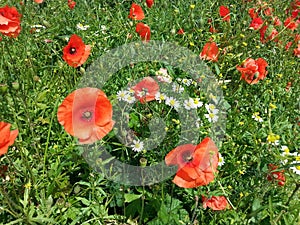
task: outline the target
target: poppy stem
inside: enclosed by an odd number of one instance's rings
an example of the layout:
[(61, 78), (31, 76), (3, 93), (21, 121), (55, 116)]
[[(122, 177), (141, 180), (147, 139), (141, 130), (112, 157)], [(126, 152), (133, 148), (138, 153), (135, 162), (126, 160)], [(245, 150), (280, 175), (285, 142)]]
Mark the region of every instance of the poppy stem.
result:
[(226, 194), (224, 189), (219, 180), (218, 183), (220, 187), (222, 190), (222, 191), (228, 202), (232, 208), (232, 209), (236, 210), (236, 209), (230, 200), (227, 196), (227, 194)]

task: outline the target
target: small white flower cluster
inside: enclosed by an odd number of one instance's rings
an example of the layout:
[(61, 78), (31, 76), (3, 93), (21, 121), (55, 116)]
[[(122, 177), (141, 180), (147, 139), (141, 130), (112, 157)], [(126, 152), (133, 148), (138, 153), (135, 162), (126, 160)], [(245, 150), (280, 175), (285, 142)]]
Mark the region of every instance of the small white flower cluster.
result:
[(211, 104), (205, 104), (205, 107), (208, 113), (204, 115), (207, 118), (209, 122), (215, 122), (217, 121), (219, 117), (218, 116), (219, 111), (216, 107), (215, 105), (210, 103)]
[(117, 92), (117, 99), (120, 101), (124, 101), (130, 104), (134, 103), (136, 100), (135, 96), (134, 95), (134, 90), (130, 88), (126, 89), (128, 90), (121, 90)]
[(183, 78), (184, 79), (179, 78), (175, 79), (180, 83), (181, 83), (186, 86), (188, 86), (192, 85), (197, 86), (197, 82), (191, 79)]
[(259, 116), (259, 112), (254, 112), (256, 113), (253, 113), (252, 117), (255, 121), (262, 122), (263, 122), (263, 119)]
[(168, 74), (167, 69), (163, 68), (160, 68), (160, 70), (156, 72), (157, 79), (161, 82), (167, 83), (171, 83), (172, 81), (172, 77)]
[(77, 29), (80, 30), (84, 31), (88, 29), (90, 26), (88, 25), (84, 25), (80, 23), (79, 22), (76, 26)]
[(300, 175), (300, 153), (294, 152), (292, 154), (287, 146), (281, 146), (282, 154), (281, 152), (281, 156), (285, 159), (280, 162), (285, 165), (286, 164), (289, 162), (289, 158), (291, 162), (290, 162), (293, 166), (294, 164), (296, 165), (289, 168), (295, 173), (299, 175)]

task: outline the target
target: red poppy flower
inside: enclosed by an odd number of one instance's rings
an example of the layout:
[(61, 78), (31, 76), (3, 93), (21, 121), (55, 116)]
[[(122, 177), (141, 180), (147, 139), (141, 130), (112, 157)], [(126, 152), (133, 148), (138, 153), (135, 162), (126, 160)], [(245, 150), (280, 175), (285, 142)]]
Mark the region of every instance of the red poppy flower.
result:
[(150, 27), (147, 25), (141, 22), (137, 24), (136, 27), (136, 31), (140, 36), (142, 40), (147, 42), (150, 41), (151, 33)]
[(224, 19), (222, 20), (228, 22), (230, 21), (230, 10), (225, 6), (220, 6), (219, 8), (219, 12), (220, 16)]
[(248, 58), (241, 66), (237, 66), (237, 71), (238, 69), (241, 73), (241, 79), (245, 80), (248, 84), (256, 84), (259, 80), (263, 80), (266, 76), (268, 72), (266, 69), (267, 65), (268, 66), (267, 62), (263, 59), (261, 58), (256, 59), (258, 60), (251, 59), (253, 58)]
[(293, 43), (294, 42), (289, 41), (291, 42), (288, 42), (285, 46), (285, 50), (287, 50), (288, 51), (291, 46)]
[(288, 17), (284, 22), (284, 26), (289, 29), (293, 31), (294, 30), (298, 27), (298, 23), (294, 21), (292, 17)]
[(299, 59), (300, 57), (300, 44), (299, 44), (296, 46), (298, 47), (293, 50), (294, 56), (298, 57)]
[(200, 54), (200, 58), (206, 60), (210, 60), (214, 62), (218, 61), (218, 59), (219, 51), (216, 43), (214, 42), (209, 42), (205, 44), (201, 53)]
[(249, 16), (253, 19), (257, 18), (258, 16), (258, 14), (254, 8), (250, 8), (248, 11)]
[(99, 89), (87, 87), (76, 90), (66, 97), (58, 109), (57, 115), (59, 123), (62, 125), (69, 134), (78, 138), (80, 144), (89, 144), (101, 139), (109, 133), (112, 129), (114, 122), (112, 119), (112, 106), (110, 102), (103, 91), (99, 90)]
[(280, 20), (276, 15), (273, 20), (274, 27), (275, 26), (281, 26), (281, 24), (282, 24)]
[(135, 92), (135, 97), (142, 103), (148, 102), (153, 100), (155, 99), (155, 95), (157, 94), (159, 90), (159, 86), (155, 80), (153, 78), (149, 77), (145, 77), (137, 84), (133, 87), (132, 88)]
[(17, 9), (14, 7), (10, 7), (6, 5), (5, 7), (1, 7), (0, 10), (0, 33), (1, 33), (6, 36), (15, 38), (20, 34), (21, 28), (20, 23), (20, 19), (22, 15), (18, 13)]
[(204, 196), (202, 196), (203, 207), (206, 209), (208, 207), (212, 209), (213, 210), (223, 210), (229, 207), (228, 201), (227, 201), (226, 197), (222, 196), (213, 196), (210, 198), (208, 198)]
[(151, 8), (154, 3), (154, 0), (146, 0), (147, 7), (150, 8)]
[(139, 4), (132, 3), (132, 5), (130, 9), (130, 14), (129, 12), (128, 18), (136, 20), (143, 20), (145, 17), (143, 10), (142, 10), (141, 6), (137, 5)]
[(76, 5), (76, 2), (72, 0), (68, 0), (68, 6), (72, 11)]
[(217, 147), (211, 139), (207, 137), (201, 143), (196, 146), (191, 144), (187, 144), (181, 145), (177, 147), (167, 154), (165, 161), (167, 165), (177, 165), (178, 167), (177, 172), (173, 180), (174, 183), (180, 187), (187, 188), (194, 188), (199, 186), (203, 186), (208, 184), (214, 180), (218, 165), (219, 156)]
[(184, 31), (181, 27), (177, 32), (177, 34), (182, 35), (184, 34)]
[(251, 21), (250, 26), (252, 28), (255, 30), (256, 30), (260, 29), (262, 25), (264, 22), (262, 18), (258, 17), (256, 18), (255, 18)]
[(43, 0), (34, 0), (35, 2), (39, 4), (43, 3)]
[(278, 185), (283, 186), (284, 186), (285, 182), (285, 179), (284, 170), (278, 171), (276, 171), (278, 168), (279, 167), (273, 164), (268, 164), (269, 172), (269, 174), (267, 176), (267, 180), (272, 181), (274, 181), (278, 182)]
[(63, 48), (63, 58), (68, 64), (69, 65), (75, 68), (81, 66), (86, 61), (90, 54), (91, 49), (90, 45), (85, 45), (81, 38), (78, 36), (74, 34), (70, 38), (68, 45)]
[(16, 130), (10, 131), (11, 124), (4, 122), (0, 122), (0, 156), (6, 153), (7, 153), (8, 147), (12, 145), (13, 145), (14, 142), (18, 134), (18, 130)]
[(278, 38), (275, 39), (275, 38), (278, 34), (278, 32), (272, 25), (268, 26), (266, 25), (260, 28), (262, 29), (259, 30), (260, 34), (260, 40), (263, 44), (264, 43), (268, 41), (273, 40), (276, 42), (278, 41)]
[(271, 16), (272, 14), (273, 9), (269, 7), (268, 6), (265, 10), (264, 8), (264, 15), (267, 16)]

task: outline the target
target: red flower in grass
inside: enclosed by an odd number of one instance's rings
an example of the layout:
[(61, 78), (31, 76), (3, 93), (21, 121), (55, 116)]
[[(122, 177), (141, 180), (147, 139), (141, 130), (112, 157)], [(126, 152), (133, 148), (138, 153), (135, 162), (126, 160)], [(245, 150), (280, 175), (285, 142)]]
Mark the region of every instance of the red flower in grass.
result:
[(288, 42), (285, 46), (285, 50), (287, 50), (288, 51), (291, 46), (293, 43), (294, 42), (289, 41), (291, 42)]
[(136, 31), (140, 36), (142, 40), (142, 41), (146, 41), (146, 42), (150, 41), (151, 33), (150, 27), (147, 25), (141, 22), (137, 24), (136, 27)]
[(114, 122), (112, 119), (112, 106), (110, 102), (103, 91), (95, 88), (86, 87), (76, 90), (66, 97), (58, 109), (57, 115), (59, 123), (62, 125), (69, 134), (78, 138), (80, 144), (90, 144), (96, 141), (101, 139), (109, 133), (112, 129)]
[(219, 51), (216, 43), (214, 42), (209, 42), (205, 44), (200, 54), (200, 58), (206, 60), (210, 60), (214, 62), (218, 61), (218, 59)]
[(256, 17), (258, 18), (255, 18), (251, 21), (250, 26), (252, 28), (255, 30), (259, 30), (262, 26), (264, 22), (262, 18), (260, 17)]
[(39, 4), (43, 3), (43, 0), (34, 0), (35, 2)]
[(18, 130), (14, 130), (12, 131), (10, 130), (11, 124), (4, 122), (0, 122), (0, 156), (6, 153), (7, 153), (8, 147), (12, 145), (13, 145), (14, 142), (18, 134)]
[(68, 0), (68, 6), (72, 11), (76, 5), (76, 2), (72, 0)]
[(181, 27), (177, 32), (177, 34), (182, 35), (185, 33), (183, 29)]
[(293, 50), (294, 56), (298, 57), (299, 59), (300, 57), (300, 44), (299, 44), (296, 46), (298, 47)]
[(212, 209), (213, 210), (223, 210), (230, 207), (227, 200), (226, 197), (222, 196), (213, 196), (209, 198), (202, 196), (203, 207), (206, 208), (208, 207)]
[(284, 22), (284, 26), (289, 29), (293, 31), (294, 30), (298, 27), (298, 23), (294, 21), (295, 20), (291, 17), (288, 17)]
[(257, 18), (258, 16), (258, 14), (254, 8), (250, 8), (248, 11), (249, 16), (253, 19)]
[(137, 84), (133, 87), (132, 88), (135, 92), (135, 98), (139, 100), (142, 103), (148, 102), (153, 100), (155, 99), (155, 95), (157, 94), (159, 90), (159, 86), (155, 80), (153, 78), (149, 77), (145, 77)]
[(6, 36), (15, 38), (20, 34), (21, 28), (20, 23), (20, 19), (22, 15), (18, 13), (17, 9), (14, 7), (10, 7), (6, 5), (6, 6), (0, 8), (0, 33), (1, 33)]
[(165, 161), (167, 165), (177, 165), (178, 167), (177, 172), (173, 180), (174, 183), (180, 187), (187, 188), (194, 188), (199, 186), (203, 186), (208, 184), (214, 180), (218, 165), (219, 158), (218, 149), (217, 147), (211, 139), (207, 137), (201, 143), (196, 146), (191, 144), (187, 144), (181, 145), (177, 147), (167, 154)]
[(85, 45), (81, 38), (78, 36), (74, 34), (70, 38), (68, 45), (63, 48), (63, 58), (68, 64), (69, 65), (75, 68), (81, 66), (86, 61), (90, 54), (91, 49), (90, 45)]
[(282, 22), (280, 20), (276, 15), (273, 20), (274, 27), (275, 26), (281, 26)]
[(146, 0), (147, 7), (150, 8), (151, 8), (154, 3), (154, 0)]
[(264, 43), (268, 41), (275, 40), (273, 41), (278, 42), (278, 38), (274, 38), (278, 35), (278, 31), (271, 25), (270, 26), (264, 25), (266, 26), (261, 27), (259, 31), (260, 33), (260, 40), (263, 44)]
[(280, 186), (284, 186), (285, 182), (285, 179), (284, 170), (278, 171), (278, 166), (277, 166), (273, 164), (268, 164), (269, 172), (269, 174), (267, 176), (267, 180), (272, 181), (276, 181)]
[(130, 12), (128, 16), (128, 18), (136, 20), (143, 20), (145, 17), (144, 13), (140, 5), (133, 3), (132, 4), (130, 10)]
[(260, 58), (259, 58), (255, 60), (251, 58), (248, 58), (241, 66), (237, 66), (237, 71), (238, 69), (241, 73), (241, 79), (245, 80), (248, 84), (256, 84), (259, 80), (263, 80), (266, 76), (268, 72), (266, 69), (266, 68), (268, 65), (266, 61), (264, 59)]
[(219, 14), (223, 19), (223, 21), (229, 22), (230, 20), (230, 10), (225, 6), (220, 6), (219, 9)]

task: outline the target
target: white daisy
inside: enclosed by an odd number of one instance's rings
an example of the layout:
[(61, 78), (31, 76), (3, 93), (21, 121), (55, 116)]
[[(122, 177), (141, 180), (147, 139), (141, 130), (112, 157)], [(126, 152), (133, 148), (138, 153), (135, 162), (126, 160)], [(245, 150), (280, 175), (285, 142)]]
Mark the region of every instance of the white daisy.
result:
[(195, 98), (194, 101), (194, 105), (195, 103), (196, 108), (201, 108), (199, 107), (203, 106), (203, 102), (201, 102), (199, 98)]
[(192, 81), (193, 80), (184, 78), (183, 80), (182, 78), (182, 83), (187, 86), (190, 86), (192, 82)]
[(138, 152), (142, 151), (144, 147), (144, 143), (143, 142), (138, 140), (139, 141), (133, 140), (133, 145), (131, 145), (133, 151)]
[(189, 110), (192, 109), (196, 108), (196, 106), (194, 102), (194, 99), (192, 98), (187, 99), (189, 100), (184, 100), (184, 105), (185, 109)]
[(225, 164), (224, 157), (220, 154), (222, 153), (219, 153), (219, 157), (218, 166), (223, 166)]
[(121, 90), (117, 92), (117, 99), (120, 101), (125, 101), (125, 97), (130, 94), (127, 92), (129, 91), (123, 90)]
[(289, 168), (295, 173), (299, 175), (300, 175), (300, 161), (293, 161), (292, 164), (299, 164)]
[(90, 26), (88, 25), (84, 25), (80, 23), (79, 22), (76, 26), (77, 29), (80, 30), (84, 31), (88, 29)]
[(204, 115), (208, 120), (210, 122), (216, 122), (218, 120), (218, 116), (212, 112), (209, 113)]
[(216, 107), (215, 105), (210, 103), (211, 104), (205, 104), (205, 107), (208, 113), (212, 113), (217, 114), (219, 111)]
[(168, 105), (176, 110), (178, 110), (180, 106), (180, 104), (175, 98), (171, 97), (167, 97), (165, 101), (166, 105)]
[(135, 98), (135, 97), (129, 94), (128, 94), (124, 97), (124, 101), (125, 101), (130, 104), (134, 103), (136, 99)]
[(165, 94), (158, 92), (155, 94), (155, 99), (160, 103), (165, 100), (166, 100), (167, 96)]

